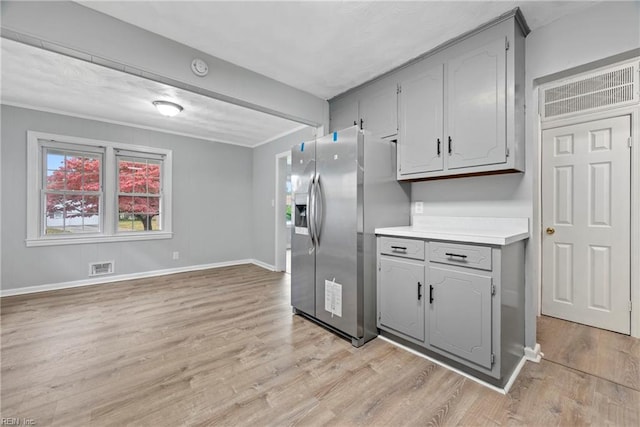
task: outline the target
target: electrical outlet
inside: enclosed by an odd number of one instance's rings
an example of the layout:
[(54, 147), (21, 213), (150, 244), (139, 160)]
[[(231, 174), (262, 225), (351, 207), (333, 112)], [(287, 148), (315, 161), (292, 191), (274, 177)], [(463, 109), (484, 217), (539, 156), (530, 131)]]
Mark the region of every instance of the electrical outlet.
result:
[(179, 253), (178, 251), (174, 251), (172, 255), (173, 260), (179, 260)]
[(417, 214), (423, 214), (423, 202), (415, 202), (414, 207), (414, 213)]

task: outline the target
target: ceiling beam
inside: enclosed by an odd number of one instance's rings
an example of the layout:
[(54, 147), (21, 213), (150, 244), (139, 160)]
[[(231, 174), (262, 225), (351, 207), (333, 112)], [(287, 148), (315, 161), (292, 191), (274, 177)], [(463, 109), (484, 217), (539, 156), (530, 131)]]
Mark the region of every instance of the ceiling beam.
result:
[[(122, 71), (231, 103), (313, 126), (329, 126), (329, 102), (308, 93), (169, 39), (72, 2), (33, 2), (1, 1), (1, 36)], [(190, 67), (193, 58), (200, 58), (206, 61), (209, 67), (209, 74), (203, 78), (193, 74)]]

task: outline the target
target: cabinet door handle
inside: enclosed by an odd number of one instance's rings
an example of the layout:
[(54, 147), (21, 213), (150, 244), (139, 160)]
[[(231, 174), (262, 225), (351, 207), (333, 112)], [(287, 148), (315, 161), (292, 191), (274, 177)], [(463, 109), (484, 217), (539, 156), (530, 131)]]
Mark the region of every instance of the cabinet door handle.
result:
[(451, 155), (452, 153), (452, 139), (449, 135), (448, 140), (448, 154)]
[(401, 250), (399, 251), (405, 251), (405, 253), (407, 249), (406, 247), (396, 246), (391, 246), (391, 249), (395, 251)]
[(429, 300), (430, 304), (433, 304), (434, 299), (433, 296), (433, 286), (431, 285), (429, 285)]
[(438, 137), (437, 142), (437, 156), (439, 157), (441, 154), (441, 141)]
[(422, 285), (420, 282), (417, 283), (418, 287), (418, 300), (421, 300), (422, 295), (421, 291)]
[(446, 256), (454, 257), (458, 257), (464, 259), (468, 258), (467, 257), (467, 255), (458, 254), (452, 253), (445, 253)]

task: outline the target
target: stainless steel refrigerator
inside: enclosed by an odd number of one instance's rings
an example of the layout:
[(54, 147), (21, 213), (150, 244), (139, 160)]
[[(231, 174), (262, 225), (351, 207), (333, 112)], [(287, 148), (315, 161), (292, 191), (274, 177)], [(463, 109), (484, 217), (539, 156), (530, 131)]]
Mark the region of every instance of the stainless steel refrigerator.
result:
[(410, 221), (410, 186), (396, 181), (396, 145), (393, 139), (377, 137), (355, 126), (294, 146), (292, 150), (293, 219), (291, 252), (291, 301), (294, 313), (301, 314), (346, 337), (357, 347), (377, 336), (376, 319), (376, 249), (374, 229), (382, 226), (408, 225)]

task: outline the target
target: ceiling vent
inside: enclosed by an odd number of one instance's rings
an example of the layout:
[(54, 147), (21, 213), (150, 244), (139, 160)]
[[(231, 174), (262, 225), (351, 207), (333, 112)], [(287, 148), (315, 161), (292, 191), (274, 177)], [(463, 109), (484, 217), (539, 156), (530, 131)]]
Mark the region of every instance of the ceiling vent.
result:
[(104, 261), (106, 262), (89, 263), (89, 276), (97, 276), (110, 274), (114, 273), (114, 261)]
[(543, 105), (542, 112), (545, 119), (562, 117), (578, 113), (593, 112), (604, 109), (638, 103), (638, 66), (636, 62), (599, 70), (595, 72), (584, 74), (556, 83), (556, 85), (543, 90)]

